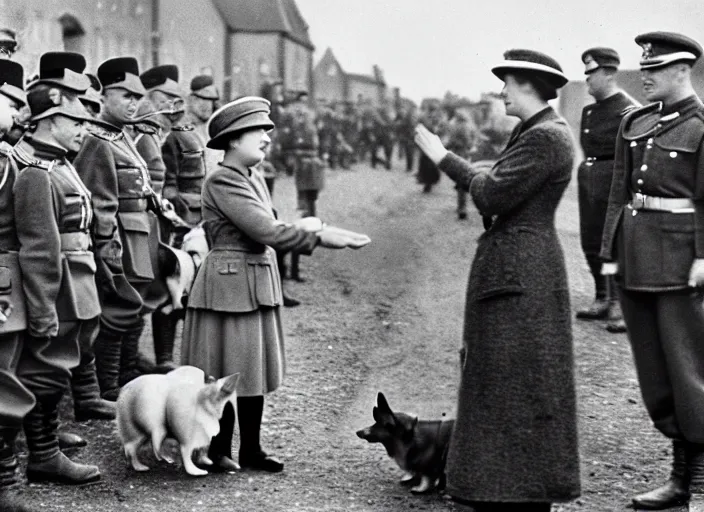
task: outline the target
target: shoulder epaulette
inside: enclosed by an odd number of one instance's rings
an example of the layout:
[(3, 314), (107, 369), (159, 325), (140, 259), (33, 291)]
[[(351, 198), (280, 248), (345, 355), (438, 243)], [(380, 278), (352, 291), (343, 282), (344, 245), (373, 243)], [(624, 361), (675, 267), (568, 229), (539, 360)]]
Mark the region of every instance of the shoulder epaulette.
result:
[(0, 141), (0, 155), (7, 156), (12, 156), (14, 147), (5, 141)]
[(111, 129), (101, 126), (93, 125), (88, 128), (88, 130), (91, 134), (96, 137), (110, 142), (115, 141), (120, 139), (124, 136), (123, 131), (116, 128), (115, 129)]
[(21, 146), (15, 146), (12, 151), (11, 155), (20, 168), (35, 167), (49, 171), (52, 166), (52, 161), (41, 160), (35, 158), (24, 150)]
[(196, 128), (192, 125), (181, 125), (179, 126), (173, 126), (172, 129), (174, 131), (192, 131)]
[(639, 108), (640, 108), (639, 105), (630, 105), (626, 107), (620, 112), (620, 114), (622, 117)]
[(624, 117), (622, 135), (627, 140), (633, 140), (641, 138), (647, 135), (653, 131), (660, 120), (660, 113), (662, 109), (662, 103), (658, 102), (631, 109)]

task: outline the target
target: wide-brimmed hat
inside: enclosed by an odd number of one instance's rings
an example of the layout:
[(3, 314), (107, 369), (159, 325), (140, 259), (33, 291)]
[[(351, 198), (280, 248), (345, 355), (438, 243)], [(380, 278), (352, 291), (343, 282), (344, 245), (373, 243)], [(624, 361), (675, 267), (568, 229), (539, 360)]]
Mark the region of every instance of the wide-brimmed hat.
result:
[(30, 122), (35, 122), (56, 115), (62, 115), (80, 121), (93, 122), (93, 118), (80, 101), (77, 96), (67, 95), (64, 89), (46, 84), (43, 86), (34, 86), (27, 94), (27, 101), (31, 114)]
[(643, 51), (640, 63), (640, 69), (654, 69), (670, 65), (679, 62), (687, 62), (692, 64), (699, 59), (703, 52), (702, 47), (698, 42), (687, 36), (678, 33), (657, 31), (646, 33), (639, 35), (635, 38), (635, 42), (642, 47)]
[(104, 90), (119, 88), (124, 89), (131, 93), (141, 97), (145, 95), (146, 91), (139, 77), (139, 66), (137, 60), (132, 57), (117, 57), (104, 61), (98, 68), (97, 75), (102, 85)]
[(91, 85), (90, 79), (82, 73), (86, 67), (86, 61), (84, 56), (78, 53), (72, 52), (45, 52), (40, 58), (38, 79), (34, 81), (27, 86), (28, 90), (37, 85), (44, 84), (57, 86), (76, 93), (84, 93)]
[(215, 111), (208, 121), (206, 128), (210, 139), (206, 146), (213, 149), (225, 149), (226, 142), (234, 132), (257, 128), (274, 129), (274, 124), (269, 117), (270, 109), (270, 101), (260, 97), (249, 96), (232, 101)]
[(526, 76), (534, 76), (544, 83), (558, 89), (565, 85), (569, 80), (564, 74), (561, 67), (557, 61), (551, 57), (543, 53), (537, 51), (525, 49), (512, 49), (504, 52), (504, 61), (493, 67), (492, 72), (503, 81), (505, 75), (511, 72), (519, 72)]
[(27, 105), (27, 100), (26, 94), (23, 88), (24, 86), (23, 66), (17, 62), (5, 59), (0, 59), (0, 88), (0, 92), (11, 99), (22, 105)]
[(620, 62), (620, 57), (615, 49), (604, 47), (594, 47), (583, 52), (581, 59), (585, 66), (584, 74), (589, 74), (600, 68), (605, 68), (618, 69)]
[(181, 98), (183, 97), (183, 92), (178, 84), (179, 78), (179, 71), (176, 65), (167, 64), (153, 67), (142, 73), (140, 76), (141, 81), (147, 92), (159, 91), (170, 96)]
[(190, 86), (191, 92), (193, 95), (202, 99), (211, 100), (215, 101), (219, 99), (219, 93), (217, 88), (214, 84), (213, 76), (207, 75), (198, 75), (191, 80)]

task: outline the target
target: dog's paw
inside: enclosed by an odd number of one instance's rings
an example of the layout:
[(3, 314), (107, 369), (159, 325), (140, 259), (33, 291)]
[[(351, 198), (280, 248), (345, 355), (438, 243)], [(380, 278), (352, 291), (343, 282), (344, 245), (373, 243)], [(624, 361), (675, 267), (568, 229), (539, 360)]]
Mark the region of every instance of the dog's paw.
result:
[(138, 461), (133, 460), (131, 464), (132, 468), (136, 471), (139, 472), (145, 472), (150, 470), (150, 468), (144, 464)]
[(415, 475), (415, 474), (410, 472), (406, 472), (400, 479), (399, 481), (401, 485), (407, 486), (416, 485), (419, 483), (419, 476)]
[(192, 476), (204, 476), (208, 475), (208, 471), (204, 469), (200, 469), (195, 466), (191, 466), (193, 467), (187, 467), (185, 468), (187, 473)]
[(421, 476), (420, 483), (416, 486), (411, 488), (411, 492), (415, 494), (422, 494), (432, 492), (435, 488), (435, 483), (427, 476)]

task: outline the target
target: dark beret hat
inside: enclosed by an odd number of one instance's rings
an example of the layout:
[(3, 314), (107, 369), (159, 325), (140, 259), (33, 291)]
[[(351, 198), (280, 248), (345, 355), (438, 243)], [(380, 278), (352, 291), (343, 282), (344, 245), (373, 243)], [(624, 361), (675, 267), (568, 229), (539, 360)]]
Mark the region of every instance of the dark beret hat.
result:
[(509, 72), (519, 72), (526, 76), (533, 76), (544, 82), (554, 89), (557, 89), (563, 86), (568, 82), (568, 78), (563, 74), (562, 69), (558, 62), (551, 57), (543, 53), (537, 51), (526, 49), (512, 49), (504, 52), (504, 61), (498, 65), (492, 68), (492, 72), (501, 80)]
[(639, 35), (635, 38), (635, 42), (643, 48), (643, 52), (640, 62), (641, 69), (651, 69), (666, 66), (678, 62), (685, 62), (694, 63), (703, 53), (702, 47), (698, 42), (691, 38), (681, 34), (670, 32), (650, 32)]
[(73, 92), (82, 93), (86, 91), (90, 85), (90, 80), (87, 76), (82, 74), (86, 66), (86, 61), (84, 56), (78, 53), (72, 52), (46, 52), (40, 56), (39, 71), (39, 79), (27, 86), (30, 87), (40, 84), (44, 84), (55, 85), (69, 90)]
[(115, 88), (121, 88), (139, 96), (144, 96), (146, 91), (139, 78), (139, 66), (137, 60), (132, 57), (117, 57), (104, 61), (98, 68), (97, 75), (102, 85), (104, 90)]
[(153, 67), (141, 74), (140, 77), (142, 83), (147, 90), (158, 90), (173, 96), (181, 96), (182, 94), (178, 85), (179, 75), (179, 71), (177, 65), (168, 64)]
[(601, 67), (618, 69), (620, 62), (619, 54), (613, 48), (599, 47), (587, 49), (580, 58), (585, 65), (585, 75)]
[(207, 124), (207, 131), (210, 138), (206, 146), (213, 149), (225, 149), (227, 140), (231, 138), (234, 133), (256, 128), (264, 128), (269, 130), (274, 128), (274, 124), (269, 117), (270, 109), (270, 102), (264, 98), (251, 96), (237, 99), (216, 110), (210, 118)]
[(6, 59), (0, 59), (0, 88), (0, 92), (15, 101), (23, 105), (27, 103), (26, 95), (24, 91), (24, 84), (23, 69), (22, 65), (17, 62)]
[(190, 88), (193, 95), (203, 99), (212, 100), (219, 100), (219, 94), (217, 89), (214, 84), (214, 80), (212, 76), (208, 75), (197, 75), (191, 81)]

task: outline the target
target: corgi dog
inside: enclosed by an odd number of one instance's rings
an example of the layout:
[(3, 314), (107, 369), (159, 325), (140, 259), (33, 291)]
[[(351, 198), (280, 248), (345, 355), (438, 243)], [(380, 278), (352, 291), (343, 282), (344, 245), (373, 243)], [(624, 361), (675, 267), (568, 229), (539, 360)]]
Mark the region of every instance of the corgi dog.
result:
[(374, 424), (355, 433), (358, 437), (372, 443), (381, 443), (389, 455), (405, 473), (401, 480), (403, 485), (414, 485), (411, 490), (414, 493), (425, 493), (444, 488), (446, 454), (455, 420), (420, 420), (416, 417), (408, 414), (392, 411), (383, 393), (379, 392), (377, 398), (377, 405), (373, 409)]
[(206, 454), (212, 437), (218, 434), (220, 429), (219, 421), (227, 402), (232, 403), (236, 410), (236, 386), (239, 374), (207, 381), (203, 370), (190, 366), (182, 366), (164, 375), (151, 374), (138, 377), (123, 387), (116, 403), (118, 432), (127, 460), (135, 471), (146, 471), (150, 468), (138, 459), (138, 449), (150, 440), (155, 459), (173, 463), (173, 459), (162, 452), (162, 444), (167, 437), (174, 438), (179, 444), (184, 468), (190, 476), (205, 476), (209, 471), (196, 466), (192, 460), (193, 450), (198, 450), (197, 463), (202, 466), (212, 465)]

